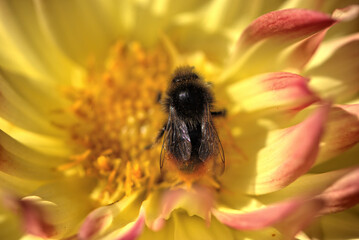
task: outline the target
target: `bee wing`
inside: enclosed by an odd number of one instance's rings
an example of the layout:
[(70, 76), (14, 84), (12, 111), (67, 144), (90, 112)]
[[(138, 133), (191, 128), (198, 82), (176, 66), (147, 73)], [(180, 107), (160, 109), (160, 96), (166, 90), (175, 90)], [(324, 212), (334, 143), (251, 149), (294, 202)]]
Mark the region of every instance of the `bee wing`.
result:
[(162, 148), (161, 146), (160, 161), (160, 168), (162, 169), (163, 166), (166, 153), (166, 147), (165, 147), (167, 140), (169, 131), (167, 129), (169, 125), (168, 123), (167, 123), (165, 132), (163, 137)]
[(217, 156), (219, 153), (222, 164), (220, 164), (222, 169), (221, 171), (222, 173), (224, 169), (225, 159), (224, 151), (217, 132), (213, 124), (213, 123), (209, 109), (209, 107), (207, 106), (203, 115), (201, 123), (201, 134), (202, 132), (201, 142), (199, 150), (199, 159), (204, 162), (209, 156), (213, 155)]
[(179, 160), (186, 161), (190, 159), (192, 147), (187, 127), (184, 121), (178, 118), (177, 114), (174, 108), (171, 107), (170, 110), (169, 117), (165, 131), (161, 152), (160, 159), (160, 166), (162, 169), (165, 157), (167, 151), (173, 154), (175, 158)]
[(172, 115), (173, 119), (172, 129), (174, 129), (170, 132), (170, 136), (169, 151), (174, 154), (175, 157), (179, 160), (185, 161), (190, 160), (192, 147), (190, 137), (189, 135), (187, 126), (184, 121), (179, 118), (174, 108), (171, 108), (170, 113)]

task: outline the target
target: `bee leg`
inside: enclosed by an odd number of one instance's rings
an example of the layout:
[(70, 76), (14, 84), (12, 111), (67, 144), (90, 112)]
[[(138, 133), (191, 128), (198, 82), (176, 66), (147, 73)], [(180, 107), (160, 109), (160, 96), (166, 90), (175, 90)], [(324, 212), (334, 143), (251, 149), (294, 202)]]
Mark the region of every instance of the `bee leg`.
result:
[(159, 91), (157, 94), (156, 98), (156, 102), (157, 104), (161, 103), (162, 94), (163, 93)]
[(226, 109), (223, 109), (219, 111), (215, 111), (211, 112), (211, 115), (214, 117), (225, 117), (227, 113)]
[(166, 128), (166, 124), (167, 125), (166, 123), (161, 130), (160, 128), (160, 131), (158, 133), (154, 142), (146, 146), (145, 146), (144, 150), (148, 150), (152, 148), (153, 146), (159, 142), (159, 141), (163, 136), (165, 132)]

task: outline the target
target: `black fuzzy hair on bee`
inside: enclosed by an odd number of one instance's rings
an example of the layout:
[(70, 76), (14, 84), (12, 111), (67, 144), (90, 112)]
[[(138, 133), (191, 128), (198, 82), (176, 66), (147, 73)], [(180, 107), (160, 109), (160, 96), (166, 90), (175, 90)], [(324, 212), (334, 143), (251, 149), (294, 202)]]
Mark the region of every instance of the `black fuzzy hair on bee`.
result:
[(214, 99), (213, 93), (210, 87), (197, 72), (194, 71), (194, 67), (187, 66), (183, 66), (176, 69), (170, 81), (169, 87), (166, 93), (166, 96), (163, 102), (163, 105), (166, 112), (169, 112), (171, 106), (176, 110), (178, 117), (187, 122), (191, 126), (200, 122), (203, 114), (204, 109), (208, 106), (211, 110), (213, 105)]
[[(164, 159), (168, 158), (173, 160), (180, 171), (188, 173), (194, 173), (206, 166), (208, 161), (216, 161), (219, 154), (221, 161), (224, 170), (224, 152), (211, 116), (222, 116), (225, 111), (213, 112), (214, 95), (209, 84), (207, 84), (199, 74), (191, 66), (183, 66), (176, 69), (170, 80), (166, 95), (162, 102), (163, 107), (169, 118), (157, 136), (157, 141), (163, 137), (163, 143), (161, 152), (160, 163), (161, 169), (163, 165)], [(219, 164), (213, 164), (215, 167)]]

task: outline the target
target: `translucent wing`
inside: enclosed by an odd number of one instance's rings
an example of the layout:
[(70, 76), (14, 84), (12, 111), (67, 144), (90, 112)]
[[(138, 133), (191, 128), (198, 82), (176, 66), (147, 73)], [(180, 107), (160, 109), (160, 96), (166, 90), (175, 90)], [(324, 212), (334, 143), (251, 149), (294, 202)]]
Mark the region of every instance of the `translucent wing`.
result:
[(192, 147), (191, 142), (189, 135), (187, 126), (184, 121), (179, 118), (174, 108), (171, 107), (170, 112), (170, 114), (172, 118), (172, 131), (169, 132), (170, 135), (169, 138), (168, 148), (171, 153), (175, 156), (175, 158), (181, 161), (186, 161), (190, 159), (191, 155), (191, 151)]
[(225, 158), (224, 151), (216, 130), (213, 124), (213, 123), (209, 109), (209, 107), (207, 106), (203, 115), (201, 122), (201, 142), (198, 154), (200, 160), (204, 162), (205, 161), (211, 156), (215, 156), (216, 160), (218, 155), (220, 156), (221, 162), (220, 172), (223, 172), (225, 163)]
[(187, 127), (184, 121), (178, 118), (176, 111), (172, 106), (170, 109), (169, 117), (165, 131), (163, 141), (161, 152), (160, 161), (160, 166), (162, 169), (166, 153), (167, 152), (171, 153), (178, 161), (185, 161), (190, 160), (192, 147)]
[(169, 123), (170, 123), (168, 120), (163, 138), (162, 147), (161, 146), (160, 161), (160, 168), (162, 169), (163, 166), (166, 153), (166, 148), (165, 146), (167, 141), (169, 130), (168, 131), (169, 127)]

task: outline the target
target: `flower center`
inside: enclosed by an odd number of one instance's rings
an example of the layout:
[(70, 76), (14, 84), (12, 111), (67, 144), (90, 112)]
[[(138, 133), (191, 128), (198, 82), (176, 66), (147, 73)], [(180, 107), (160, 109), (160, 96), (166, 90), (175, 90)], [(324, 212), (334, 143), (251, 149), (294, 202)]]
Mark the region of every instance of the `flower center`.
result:
[[(160, 181), (159, 157), (161, 148), (161, 143), (148, 150), (144, 149), (153, 142), (158, 131), (162, 126), (165, 117), (158, 102), (158, 95), (166, 89), (167, 83), (172, 67), (168, 56), (163, 48), (159, 47), (149, 50), (144, 50), (141, 45), (135, 42), (125, 44), (119, 41), (111, 52), (105, 70), (101, 72), (95, 71), (89, 71), (89, 76), (85, 81), (85, 87), (71, 89), (71, 97), (73, 102), (71, 109), (78, 120), (71, 128), (71, 139), (81, 147), (80, 154), (73, 155), (69, 164), (60, 166), (60, 170), (69, 171), (75, 169), (83, 175), (96, 177), (98, 181), (98, 186), (94, 192), (93, 197), (104, 204), (113, 202), (140, 189), (150, 188)], [(153, 161), (158, 158), (158, 162)]]

